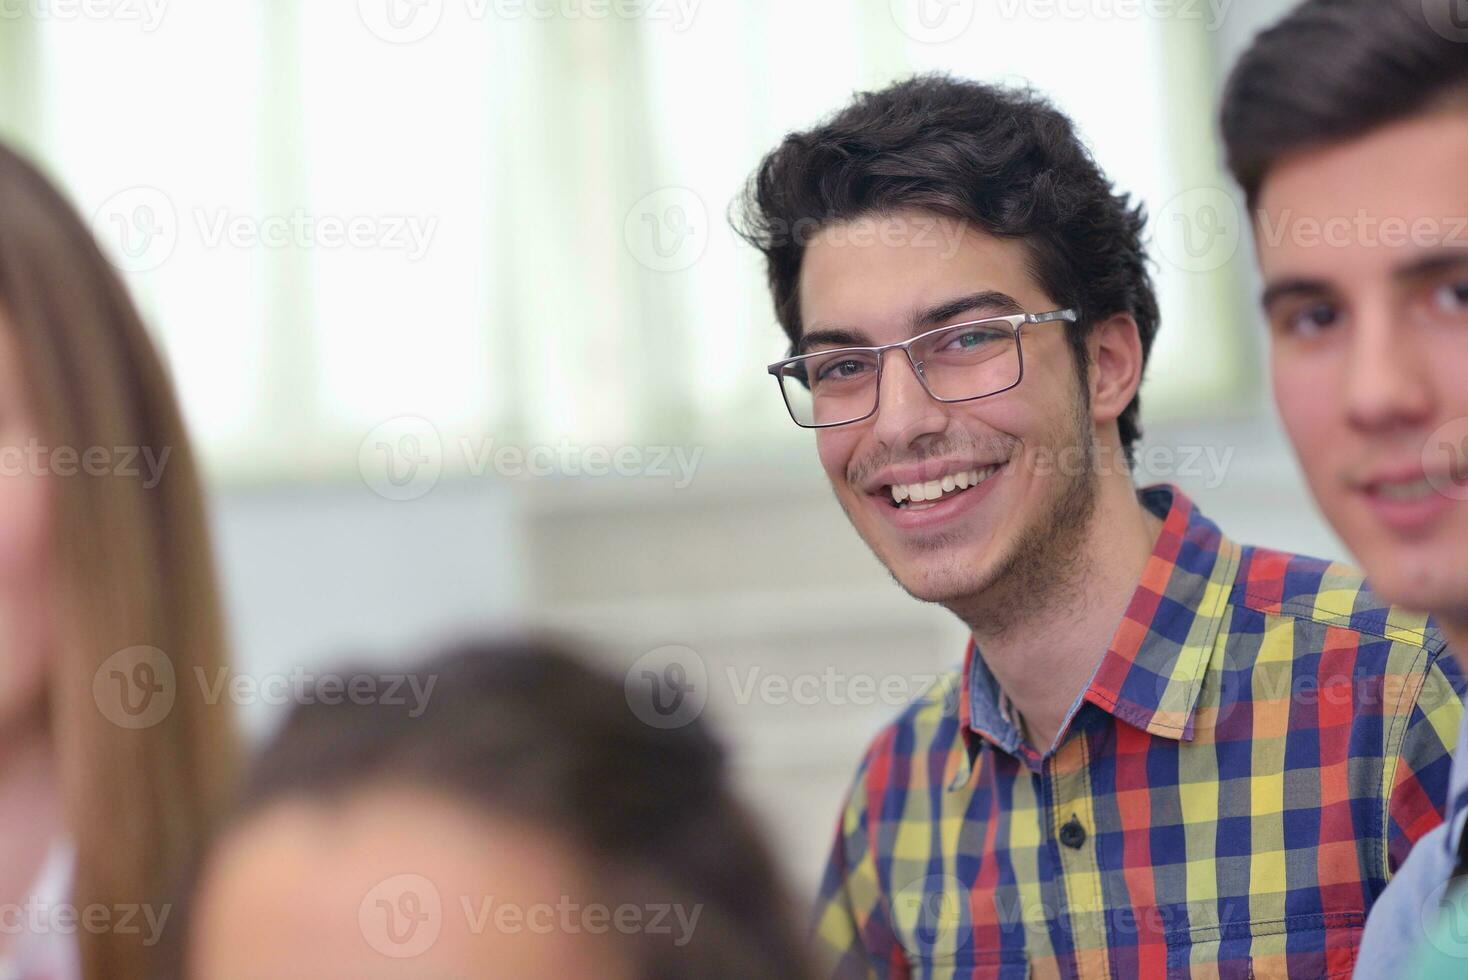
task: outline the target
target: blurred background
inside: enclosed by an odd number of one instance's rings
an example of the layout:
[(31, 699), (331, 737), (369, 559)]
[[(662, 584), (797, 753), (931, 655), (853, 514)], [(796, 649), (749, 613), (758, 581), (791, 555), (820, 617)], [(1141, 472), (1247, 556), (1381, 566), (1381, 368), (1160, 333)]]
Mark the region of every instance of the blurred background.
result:
[[(764, 365), (786, 354), (755, 253), (731, 233), (725, 212), (766, 150), (864, 91), (924, 69), (1039, 87), (1070, 113), (1113, 180), (1148, 204), (1164, 321), (1143, 396), (1147, 439), (1137, 480), (1180, 483), (1235, 538), (1334, 558), (1344, 552), (1310, 507), (1270, 406), (1247, 223), (1222, 170), (1214, 119), (1225, 69), (1252, 35), (1290, 6), (1288, 0), (572, 0), (0, 0), (0, 136), (30, 153), (69, 192), (126, 278), (169, 361), (206, 467), (240, 671), (260, 683), (326, 670), (344, 654), (384, 657), (466, 630), (548, 622), (590, 640), (614, 669), (671, 654), (702, 671), (699, 704), (728, 740), (742, 788), (761, 812), (801, 891), (812, 893), (852, 770), (874, 732), (964, 651), (964, 630), (944, 612), (907, 599), (849, 529), (818, 468), (810, 435), (791, 425)], [(262, 692), (242, 705), (252, 732), (266, 731), (285, 700)]]

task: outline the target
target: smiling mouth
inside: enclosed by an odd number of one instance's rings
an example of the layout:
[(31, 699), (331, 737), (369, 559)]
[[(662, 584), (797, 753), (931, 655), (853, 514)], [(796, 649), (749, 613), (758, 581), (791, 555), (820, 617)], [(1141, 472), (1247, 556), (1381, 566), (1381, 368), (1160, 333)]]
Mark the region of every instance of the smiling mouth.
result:
[(947, 475), (939, 479), (922, 483), (887, 486), (883, 492), (884, 497), (894, 509), (924, 509), (937, 503), (964, 493), (991, 479), (1003, 469), (1003, 465), (993, 465)]
[(1421, 479), (1408, 482), (1382, 482), (1366, 487), (1367, 494), (1392, 502), (1404, 503), (1415, 502), (1432, 496), (1438, 492), (1430, 478), (1424, 477)]

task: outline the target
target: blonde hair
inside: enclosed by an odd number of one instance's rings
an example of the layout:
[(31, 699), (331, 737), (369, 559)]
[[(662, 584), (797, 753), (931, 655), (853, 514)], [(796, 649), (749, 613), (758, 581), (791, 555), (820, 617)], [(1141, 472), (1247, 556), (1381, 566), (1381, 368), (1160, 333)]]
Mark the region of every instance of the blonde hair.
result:
[[(226, 806), (236, 770), (236, 735), (227, 698), (208, 704), (194, 670), (212, 676), (227, 664), (225, 630), (212, 559), (201, 486), (169, 377), (128, 294), (74, 209), (34, 167), (0, 144), (0, 303), (16, 342), (42, 445), (83, 453), (94, 446), (111, 453), (149, 453), (163, 464), (145, 478), (118, 472), (50, 474), (55, 625), (48, 669), (50, 728), (70, 837), (77, 852), (72, 902), (77, 908), (155, 905), (160, 911), (188, 861)], [(137, 647), (151, 648), (174, 671), (169, 708), (138, 726), (110, 711), (97, 683), (107, 658)], [(147, 931), (77, 929), (83, 972), (91, 980), (144, 977), (152, 973)]]

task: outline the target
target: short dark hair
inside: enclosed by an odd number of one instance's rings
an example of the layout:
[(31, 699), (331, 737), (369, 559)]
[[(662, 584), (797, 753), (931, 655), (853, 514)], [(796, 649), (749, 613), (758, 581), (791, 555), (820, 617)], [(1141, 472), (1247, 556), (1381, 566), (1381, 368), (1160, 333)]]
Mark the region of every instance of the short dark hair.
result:
[[(799, 919), (757, 825), (731, 789), (724, 750), (701, 721), (666, 730), (644, 723), (620, 679), (589, 666), (567, 642), (544, 636), (455, 644), (403, 674), (428, 693), (416, 715), (386, 699), (307, 702), (297, 706), (253, 765), (232, 822), (235, 827), (276, 803), (296, 799), (340, 799), (374, 786), (422, 787), (460, 799), (470, 808), (544, 828), (568, 842), (572, 852), (589, 861), (598, 896), (621, 902), (653, 899), (702, 906), (696, 933), (682, 946), (647, 932), (629, 938), (628, 956), (643, 979), (765, 977), (800, 980), (808, 976)], [(199, 885), (200, 865), (184, 889), (173, 976), (184, 976), (192, 894)], [(365, 667), (342, 676), (371, 676), (381, 669)]]
[[(811, 130), (789, 134), (762, 162), (738, 201), (734, 224), (739, 234), (763, 253), (777, 317), (794, 348), (803, 332), (798, 285), (806, 239), (790, 231), (804, 227), (814, 230), (862, 217), (912, 209), (971, 223), (992, 236), (1022, 240), (1029, 249), (1033, 277), (1059, 304), (1079, 310), (1080, 322), (1067, 327), (1084, 393), (1089, 364), (1085, 342), (1093, 325), (1121, 312), (1132, 315), (1138, 325), (1145, 362), (1156, 334), (1159, 312), (1144, 245), (1145, 211), (1105, 177), (1066, 116), (1032, 90), (1000, 87), (936, 73), (907, 78), (880, 91), (859, 93), (851, 104)], [(1129, 458), (1141, 433), (1139, 397), (1119, 417), (1120, 438)]]
[(1278, 24), (1260, 34), (1236, 65), (1227, 84), (1220, 118), (1230, 168), (1253, 209), (1268, 173), (1288, 155), (1359, 137), (1386, 125), (1418, 114), (1460, 91), (1468, 93), (1468, 29), (1456, 40), (1447, 35), (1452, 0), (1306, 0)]

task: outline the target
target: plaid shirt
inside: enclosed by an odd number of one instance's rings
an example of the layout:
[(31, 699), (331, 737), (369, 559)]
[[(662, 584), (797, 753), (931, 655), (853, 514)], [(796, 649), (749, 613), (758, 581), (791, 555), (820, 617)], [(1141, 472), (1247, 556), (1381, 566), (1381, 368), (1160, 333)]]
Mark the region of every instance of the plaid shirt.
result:
[(816, 924), (818, 944), (838, 977), (1349, 977), (1367, 910), (1416, 840), (1442, 821), (1464, 680), (1440, 635), (1425, 619), (1385, 605), (1345, 566), (1233, 544), (1174, 487), (1155, 487), (1140, 497), (1166, 523), (1125, 616), (1049, 754), (1035, 753), (1000, 711), (998, 686), (971, 644), (963, 671), (936, 685), (875, 739), (859, 768), (823, 883)]

